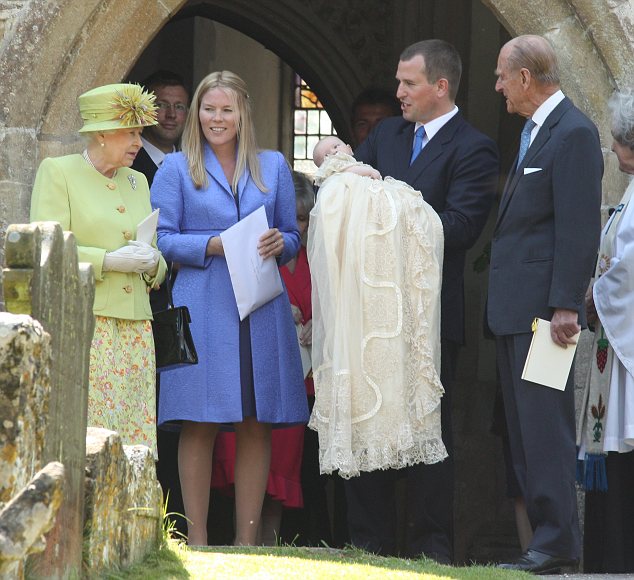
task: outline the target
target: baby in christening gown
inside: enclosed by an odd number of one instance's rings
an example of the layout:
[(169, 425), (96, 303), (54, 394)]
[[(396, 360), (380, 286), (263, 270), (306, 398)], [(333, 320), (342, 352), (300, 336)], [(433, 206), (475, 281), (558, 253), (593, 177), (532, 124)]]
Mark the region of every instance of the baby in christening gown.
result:
[(318, 432), (321, 473), (336, 471), (344, 478), (356, 476), (361, 471), (404, 467), (421, 462), (434, 463), (445, 459), (447, 453), (441, 438), (440, 401), (444, 391), (440, 381), (440, 293), (444, 239), (440, 218), (418, 192), (403, 182), (387, 177), (383, 180), (376, 169), (355, 160), (349, 147), (336, 137), (327, 137), (318, 143), (313, 154), (318, 170), (315, 181), (320, 187), (316, 204), (311, 214), (308, 239), (308, 254), (312, 278), (313, 327), (313, 368), (316, 400), (309, 426)]

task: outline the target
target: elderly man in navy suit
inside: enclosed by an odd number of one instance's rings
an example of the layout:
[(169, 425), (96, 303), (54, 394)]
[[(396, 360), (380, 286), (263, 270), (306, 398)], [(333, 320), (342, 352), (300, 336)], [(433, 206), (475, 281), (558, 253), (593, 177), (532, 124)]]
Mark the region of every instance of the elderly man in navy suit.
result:
[[(461, 73), (461, 59), (455, 48), (444, 40), (430, 39), (410, 45), (401, 55), (396, 75), (398, 86), (396, 95), (401, 103), (402, 117), (387, 118), (380, 122), (355, 152), (356, 158), (375, 167), (383, 175), (402, 180), (421, 192), (424, 198), (440, 216), (444, 228), (445, 246), (441, 300), (441, 380), (445, 389), (441, 411), (443, 439), (451, 458), (433, 466), (420, 464), (406, 468), (408, 514), (404, 555), (411, 557), (425, 555), (445, 564), (453, 560), (453, 477), (450, 396), (458, 350), (464, 339), (464, 308), (463, 275), (466, 251), (475, 243), (483, 228), (495, 196), (498, 177), (498, 155), (495, 143), (465, 121), (455, 104)], [(394, 485), (398, 473), (390, 470), (366, 473), (346, 482), (350, 536), (353, 544), (379, 554), (394, 554), (396, 550)]]
[(515, 38), (502, 47), (498, 60), (496, 90), (504, 95), (508, 112), (521, 115), (527, 119), (521, 138), (519, 153), (504, 189), (492, 244), (488, 304), (488, 325), (496, 337), (498, 358), (513, 465), (523, 495), (534, 534), (527, 551), (516, 561), (499, 565), (504, 568), (538, 573), (552, 573), (565, 566), (574, 565), (580, 556), (580, 535), (578, 526), (575, 484), (575, 423), (573, 371), (563, 391), (522, 380), (521, 375), (531, 340), (531, 323), (535, 317), (550, 320), (551, 341), (562, 347), (574, 342), (573, 338), (585, 324), (584, 297), (592, 272), (600, 233), (601, 180), (603, 171), (603, 160), (597, 128), (560, 90), (556, 55), (550, 43), (543, 37), (528, 35)]

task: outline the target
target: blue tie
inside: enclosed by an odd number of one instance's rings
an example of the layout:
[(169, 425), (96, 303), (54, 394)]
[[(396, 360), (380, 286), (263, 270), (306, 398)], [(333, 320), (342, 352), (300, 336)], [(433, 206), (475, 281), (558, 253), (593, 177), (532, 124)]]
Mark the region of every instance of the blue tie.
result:
[(423, 147), (423, 140), (425, 136), (425, 131), (424, 126), (421, 125), (415, 132), (414, 142), (412, 150), (412, 153), (410, 161), (410, 165), (412, 164), (420, 153)]
[(519, 153), (518, 154), (518, 158), (517, 167), (519, 167), (529, 147), (532, 129), (537, 125), (533, 120), (528, 118), (521, 133)]

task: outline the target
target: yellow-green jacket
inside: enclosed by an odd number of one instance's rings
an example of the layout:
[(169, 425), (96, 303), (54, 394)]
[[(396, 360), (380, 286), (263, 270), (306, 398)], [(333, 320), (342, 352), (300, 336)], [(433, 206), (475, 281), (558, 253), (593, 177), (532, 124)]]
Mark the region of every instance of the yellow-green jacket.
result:
[[(96, 282), (96, 289), (93, 310), (95, 315), (135, 320), (152, 319), (152, 314), (148, 295), (151, 288), (156, 287), (165, 279), (166, 261), (161, 257), (157, 274), (153, 277), (144, 274), (103, 271), (103, 262), (106, 252), (113, 251), (136, 239), (136, 225), (151, 213), (150, 196), (147, 180), (143, 174), (125, 167), (119, 168), (114, 178), (109, 179), (91, 167), (81, 155), (76, 154), (43, 160), (36, 175), (31, 202), (31, 221), (55, 221), (60, 223), (63, 229), (72, 231), (77, 241), (79, 261), (88, 262), (93, 265)], [(156, 248), (156, 238), (152, 244)]]

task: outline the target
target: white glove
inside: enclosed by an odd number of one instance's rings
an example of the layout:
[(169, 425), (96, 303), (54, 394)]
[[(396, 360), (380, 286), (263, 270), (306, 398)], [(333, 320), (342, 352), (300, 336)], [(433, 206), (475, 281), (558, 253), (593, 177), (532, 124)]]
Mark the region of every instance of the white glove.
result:
[[(107, 252), (104, 259), (103, 268), (104, 271), (115, 271), (129, 273), (133, 272), (140, 273), (150, 272), (156, 269), (159, 258), (159, 252), (147, 244), (140, 242), (130, 242), (130, 245), (122, 247), (112, 252)], [(137, 244), (141, 244), (140, 248)]]
[(156, 273), (160, 259), (161, 255), (158, 249), (145, 242), (132, 240), (128, 242), (129, 246), (135, 247), (140, 251), (151, 254), (150, 263), (150, 267), (143, 272), (152, 275)]

